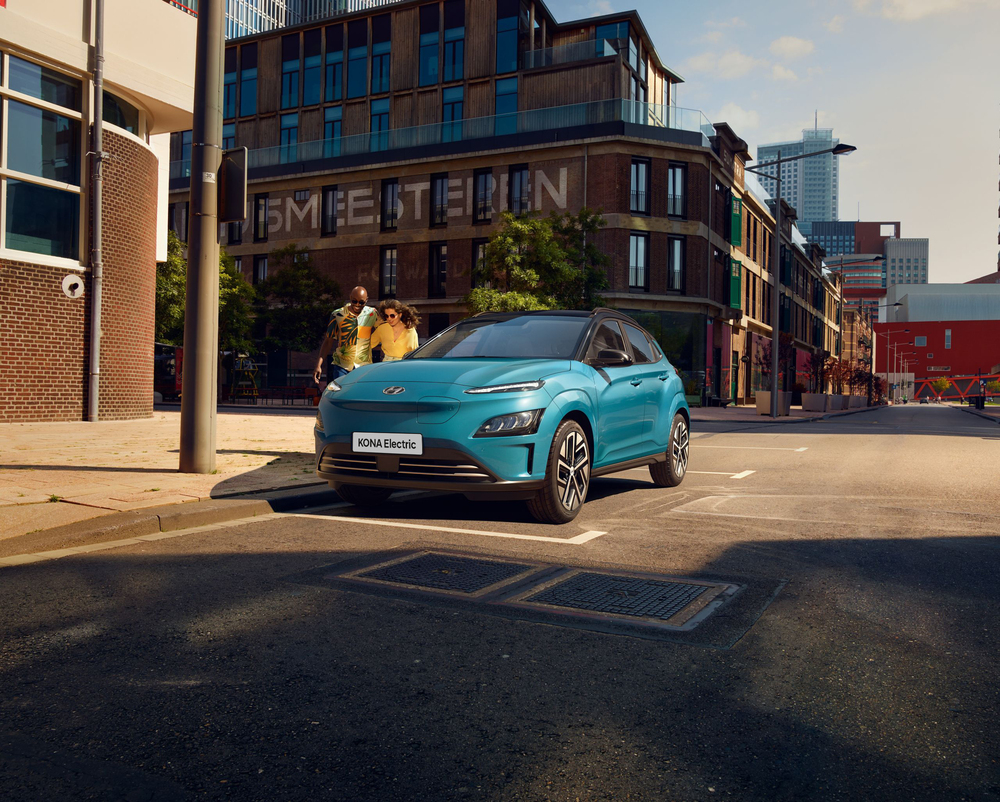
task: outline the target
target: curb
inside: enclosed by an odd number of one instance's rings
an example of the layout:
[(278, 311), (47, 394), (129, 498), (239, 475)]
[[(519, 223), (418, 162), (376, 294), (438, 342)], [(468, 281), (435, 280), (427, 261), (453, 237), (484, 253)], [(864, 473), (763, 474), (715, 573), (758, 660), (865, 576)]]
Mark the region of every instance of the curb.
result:
[(977, 410), (964, 406), (953, 406), (952, 408), (957, 409), (961, 411), (995, 423), (1000, 424), (1000, 417), (989, 415)]
[(691, 423), (739, 423), (747, 425), (788, 425), (819, 421), (847, 415), (876, 410), (879, 407), (864, 407), (850, 410), (842, 410), (809, 417), (801, 417), (783, 416), (777, 419), (773, 419), (768, 416), (758, 416), (750, 420), (709, 418), (700, 418), (692, 414)]
[(0, 566), (12, 564), (18, 555), (61, 549), (81, 547), (91, 543), (107, 540), (125, 540), (275, 513), (324, 506), (342, 501), (335, 491), (325, 487), (311, 492), (291, 493), (270, 490), (240, 498), (214, 499), (153, 507), (137, 511), (117, 512), (91, 519), (39, 531), (0, 541)]

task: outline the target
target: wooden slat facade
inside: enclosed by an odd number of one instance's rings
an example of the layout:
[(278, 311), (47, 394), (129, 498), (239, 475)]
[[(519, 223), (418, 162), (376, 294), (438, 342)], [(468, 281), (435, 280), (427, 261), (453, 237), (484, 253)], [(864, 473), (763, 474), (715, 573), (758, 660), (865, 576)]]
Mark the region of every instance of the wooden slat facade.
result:
[(367, 100), (362, 100), (344, 104), (343, 111), (342, 136), (348, 136), (366, 133), (369, 131), (370, 121), (369, 105)]
[(281, 78), (281, 38), (276, 36), (262, 41), (259, 49), (258, 74), (258, 114), (264, 114), (272, 113), (278, 110), (280, 98)]
[(466, 75), (468, 79), (482, 78), (494, 75), (496, 66), (495, 62), (496, 54), (495, 47), (497, 8), (496, 0), (467, 0), (466, 11), (466, 26), (465, 59)]
[(574, 71), (572, 80), (568, 82), (566, 71), (554, 70), (524, 73), (521, 81), (519, 101), (520, 110), (534, 109), (611, 99), (621, 95), (616, 91), (619, 74), (618, 60), (611, 60), (590, 66), (577, 67)]
[(417, 93), (417, 125), (426, 125), (438, 122), (440, 121), (441, 107), (440, 95), (438, 89), (434, 88), (429, 91), (422, 91)]
[(472, 118), (491, 116), (494, 112), (494, 96), (493, 81), (483, 81), (469, 82), (467, 85), (465, 109), (465, 117)]
[(321, 110), (317, 109), (311, 109), (309, 110), (300, 112), (298, 137), (301, 142), (323, 139), (323, 115)]
[(280, 129), (278, 116), (275, 115), (258, 119), (258, 147), (265, 148), (278, 146), (280, 142)]
[(391, 101), (390, 116), (390, 124), (392, 128), (405, 128), (414, 126), (418, 124), (414, 110), (415, 106), (414, 101), (414, 95), (411, 93), (401, 93), (393, 96)]
[(409, 90), (415, 88), (418, 80), (418, 14), (416, 6), (395, 12), (392, 19), (392, 45), (391, 86), (393, 91)]

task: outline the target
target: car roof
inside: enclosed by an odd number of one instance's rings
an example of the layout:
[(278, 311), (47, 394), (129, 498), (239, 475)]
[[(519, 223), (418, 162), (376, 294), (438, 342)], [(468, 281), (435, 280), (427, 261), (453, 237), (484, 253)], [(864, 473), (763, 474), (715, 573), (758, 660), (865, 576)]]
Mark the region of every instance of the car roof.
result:
[(635, 321), (631, 318), (616, 310), (603, 307), (599, 307), (592, 310), (547, 310), (500, 312), (486, 312), (478, 313), (475, 318), (502, 320), (514, 319), (520, 317), (532, 316), (543, 317), (548, 316), (593, 318), (600, 316), (608, 316), (628, 321), (635, 325)]

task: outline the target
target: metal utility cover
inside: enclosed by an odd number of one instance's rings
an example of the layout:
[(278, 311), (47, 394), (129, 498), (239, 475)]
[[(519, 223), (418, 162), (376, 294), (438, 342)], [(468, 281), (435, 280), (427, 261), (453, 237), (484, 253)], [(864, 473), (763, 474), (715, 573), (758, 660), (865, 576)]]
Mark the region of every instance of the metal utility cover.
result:
[(529, 571), (536, 570), (537, 566), (533, 565), (464, 557), (435, 553), (426, 553), (380, 564), (345, 576), (358, 580), (384, 583), (456, 593), (471, 596), (477, 595), (503, 584)]
[(731, 589), (726, 585), (693, 581), (671, 581), (659, 578), (576, 571), (550, 582), (541, 590), (535, 589), (516, 601), (521, 605), (560, 609), (592, 615), (597, 614), (653, 624), (682, 628), (696, 626), (698, 614), (705, 610), (719, 595)]

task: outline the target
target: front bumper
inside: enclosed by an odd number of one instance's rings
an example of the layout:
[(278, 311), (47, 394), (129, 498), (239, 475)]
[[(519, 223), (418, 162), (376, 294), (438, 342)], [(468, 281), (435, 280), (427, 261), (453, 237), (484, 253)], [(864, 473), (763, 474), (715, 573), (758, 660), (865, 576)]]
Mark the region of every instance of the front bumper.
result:
[[(335, 487), (342, 484), (463, 493), (471, 499), (523, 499), (532, 497), (543, 485), (544, 479), (519, 480), (511, 481), (502, 479), (479, 460), (460, 450), (451, 448), (427, 447), (421, 456), (364, 454), (353, 452), (349, 443), (325, 443), (317, 458), (317, 474)], [(532, 455), (528, 453), (529, 465)]]

